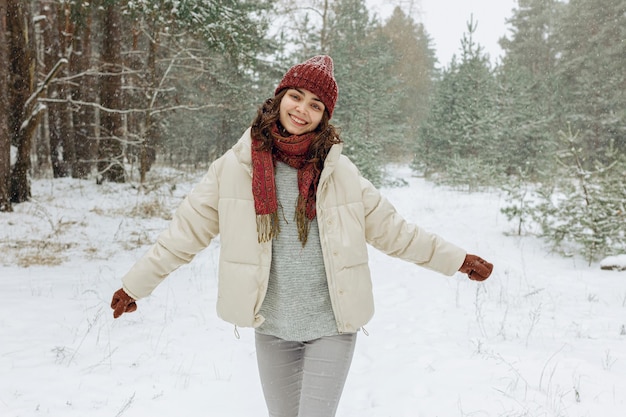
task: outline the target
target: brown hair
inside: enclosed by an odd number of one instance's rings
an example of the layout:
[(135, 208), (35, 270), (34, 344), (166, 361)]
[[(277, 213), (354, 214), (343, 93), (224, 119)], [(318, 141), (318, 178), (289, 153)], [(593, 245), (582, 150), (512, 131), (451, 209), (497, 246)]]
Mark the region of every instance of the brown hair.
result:
[[(258, 150), (263, 151), (271, 150), (275, 139), (273, 131), (273, 126), (279, 124), (280, 110), (280, 104), (282, 99), (286, 93), (288, 89), (283, 89), (272, 98), (267, 99), (259, 108), (256, 116), (251, 125), (251, 135), (262, 140)], [(329, 113), (325, 110), (321, 120), (315, 131), (317, 134), (310, 147), (307, 157), (308, 162), (313, 162), (316, 169), (321, 172), (326, 157), (332, 145), (337, 144), (342, 142), (339, 136), (339, 131), (330, 122)]]

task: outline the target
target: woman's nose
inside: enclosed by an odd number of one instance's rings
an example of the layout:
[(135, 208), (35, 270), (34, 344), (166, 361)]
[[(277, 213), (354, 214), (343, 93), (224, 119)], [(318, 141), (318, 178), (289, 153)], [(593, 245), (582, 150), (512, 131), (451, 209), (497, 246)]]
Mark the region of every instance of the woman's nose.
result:
[(300, 113), (304, 113), (306, 108), (306, 106), (302, 103), (300, 102), (296, 104), (296, 110)]

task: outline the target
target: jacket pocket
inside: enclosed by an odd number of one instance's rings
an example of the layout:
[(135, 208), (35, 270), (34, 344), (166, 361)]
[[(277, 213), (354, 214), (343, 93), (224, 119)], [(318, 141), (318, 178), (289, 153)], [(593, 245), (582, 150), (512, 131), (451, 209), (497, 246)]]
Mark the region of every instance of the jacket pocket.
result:
[(256, 314), (266, 290), (266, 283), (263, 277), (268, 275), (269, 271), (263, 271), (263, 268), (257, 265), (225, 262), (220, 262), (220, 268), (218, 286), (217, 308), (218, 316), (224, 320), (233, 324), (243, 327), (254, 327)]

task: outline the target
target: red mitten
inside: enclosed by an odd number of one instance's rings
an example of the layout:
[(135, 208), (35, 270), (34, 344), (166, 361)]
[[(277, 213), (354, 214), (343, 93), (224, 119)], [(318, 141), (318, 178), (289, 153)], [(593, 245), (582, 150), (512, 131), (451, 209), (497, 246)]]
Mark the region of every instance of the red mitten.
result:
[(459, 271), (468, 275), (469, 279), (477, 281), (483, 281), (487, 279), (490, 275), (493, 269), (493, 265), (490, 263), (475, 255), (467, 254), (464, 261), (462, 265), (459, 269)]
[(133, 312), (137, 310), (137, 305), (134, 299), (130, 296), (121, 288), (114, 293), (111, 303), (111, 308), (114, 310), (113, 315), (114, 318), (118, 318), (120, 316), (124, 313), (128, 313)]

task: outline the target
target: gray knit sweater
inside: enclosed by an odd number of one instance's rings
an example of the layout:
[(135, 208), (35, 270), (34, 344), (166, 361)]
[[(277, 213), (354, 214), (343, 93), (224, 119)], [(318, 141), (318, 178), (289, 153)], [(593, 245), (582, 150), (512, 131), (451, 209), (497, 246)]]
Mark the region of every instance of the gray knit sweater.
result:
[(283, 210), (279, 213), (280, 221), (280, 233), (272, 241), (272, 260), (267, 294), (259, 313), (267, 319), (256, 331), (291, 341), (309, 341), (320, 337), (339, 334), (331, 304), (320, 241), (317, 217), (312, 221), (306, 245), (303, 247), (298, 238), (298, 232), (295, 220), (295, 208), (298, 195), (297, 178), (297, 170), (281, 162), (277, 162), (275, 177), (278, 201)]

